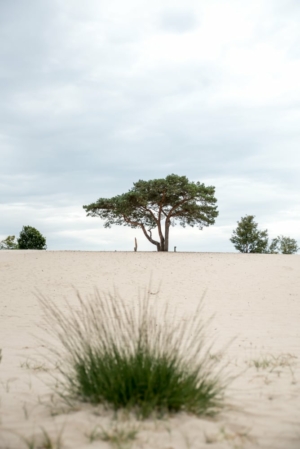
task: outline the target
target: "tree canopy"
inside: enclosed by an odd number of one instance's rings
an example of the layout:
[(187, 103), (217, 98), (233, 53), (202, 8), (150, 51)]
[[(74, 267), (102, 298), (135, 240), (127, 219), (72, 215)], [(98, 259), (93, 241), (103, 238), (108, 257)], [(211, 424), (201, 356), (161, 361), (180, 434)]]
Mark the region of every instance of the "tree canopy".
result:
[(268, 231), (266, 230), (262, 231), (258, 230), (258, 224), (254, 220), (255, 216), (251, 215), (247, 215), (241, 218), (241, 220), (237, 222), (238, 224), (237, 228), (233, 232), (233, 234), (230, 240), (234, 245), (237, 250), (243, 253), (266, 253), (268, 246)]
[[(191, 182), (185, 177), (172, 174), (165, 178), (146, 181), (140, 180), (133, 184), (133, 188), (126, 193), (110, 198), (101, 198), (93, 204), (83, 206), (88, 216), (99, 217), (105, 221), (104, 226), (108, 228), (112, 225), (122, 225), (134, 228), (141, 228), (148, 241), (155, 245), (158, 251), (168, 251), (169, 245), (169, 230), (171, 225), (179, 224), (183, 227), (188, 226), (197, 226), (201, 229), (205, 226), (213, 225), (218, 214), (215, 195), (215, 187), (207, 186), (199, 182)], [(158, 232), (159, 240), (154, 240), (152, 232), (156, 228)]]
[(30, 249), (41, 250), (46, 249), (46, 239), (36, 228), (29, 226), (23, 226), (18, 239), (18, 249)]
[(241, 218), (241, 220), (237, 222), (238, 224), (237, 228), (233, 232), (233, 234), (230, 240), (234, 245), (236, 249), (243, 253), (255, 253), (278, 254), (280, 253), (285, 254), (294, 254), (300, 249), (297, 244), (296, 240), (286, 236), (281, 235), (273, 239), (269, 246), (268, 237), (268, 230), (261, 231), (257, 229), (258, 224), (254, 222), (254, 215), (247, 215)]
[(296, 240), (286, 236), (281, 235), (273, 239), (269, 247), (269, 253), (274, 254), (280, 254), (278, 253), (287, 254), (295, 254), (300, 248), (299, 248)]
[(11, 236), (9, 236), (5, 239), (0, 242), (0, 249), (5, 250), (11, 250), (18, 249), (18, 245), (15, 239), (15, 236), (13, 235)]

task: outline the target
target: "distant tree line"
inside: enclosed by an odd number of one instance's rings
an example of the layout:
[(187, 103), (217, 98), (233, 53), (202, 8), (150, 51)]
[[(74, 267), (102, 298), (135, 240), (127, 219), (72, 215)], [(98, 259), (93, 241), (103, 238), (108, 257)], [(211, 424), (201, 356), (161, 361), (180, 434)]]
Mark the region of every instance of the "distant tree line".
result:
[(275, 238), (269, 243), (268, 234), (268, 230), (259, 230), (258, 225), (254, 220), (255, 216), (251, 215), (247, 215), (241, 218), (236, 229), (234, 230), (230, 240), (238, 251), (245, 253), (286, 254), (294, 254), (300, 249), (297, 244), (297, 240), (282, 235)]
[(46, 243), (46, 239), (36, 228), (29, 226), (23, 226), (18, 239), (13, 235), (8, 237), (0, 242), (0, 249), (5, 250), (5, 249), (10, 250), (24, 249), (43, 250), (47, 249)]
[[(84, 206), (87, 216), (98, 217), (104, 221), (104, 227), (108, 228), (114, 225), (128, 226), (135, 229), (141, 229), (147, 240), (156, 247), (157, 251), (169, 252), (169, 242), (170, 228), (178, 224), (183, 227), (190, 226), (197, 226), (200, 230), (214, 224), (219, 213), (217, 209), (214, 186), (207, 186), (202, 183), (189, 181), (187, 177), (171, 174), (165, 178), (146, 181), (140, 180), (134, 183), (132, 188), (126, 193), (109, 198), (100, 198), (95, 202)], [(247, 215), (240, 220), (230, 239), (236, 249), (242, 253), (293, 254), (299, 250), (296, 240), (282, 235), (275, 238), (269, 243), (268, 230), (259, 230), (253, 215)], [(24, 226), (17, 241), (14, 236), (9, 236), (0, 243), (0, 249), (46, 249), (46, 239), (38, 230), (30, 226)], [(153, 235), (153, 230), (157, 231), (158, 238)], [(135, 239), (135, 252), (137, 249), (137, 243)]]
[[(108, 228), (114, 225), (121, 225), (133, 228), (140, 228), (149, 242), (156, 246), (157, 251), (168, 251), (170, 226), (175, 226), (177, 223), (183, 227), (188, 226), (198, 226), (201, 231), (204, 226), (213, 225), (218, 215), (214, 186), (206, 186), (202, 183), (189, 181), (186, 177), (172, 174), (163, 179), (157, 179), (146, 181), (140, 180), (133, 184), (133, 188), (126, 193), (110, 198), (100, 198), (96, 202), (83, 206), (88, 216), (98, 217), (104, 220), (104, 227)], [(241, 219), (230, 240), (238, 251), (245, 253), (271, 253), (294, 254), (298, 249), (296, 240), (283, 236), (277, 236), (269, 245), (268, 236), (268, 231), (259, 231), (252, 215), (248, 215)], [(154, 239), (152, 232), (156, 228), (159, 239)]]

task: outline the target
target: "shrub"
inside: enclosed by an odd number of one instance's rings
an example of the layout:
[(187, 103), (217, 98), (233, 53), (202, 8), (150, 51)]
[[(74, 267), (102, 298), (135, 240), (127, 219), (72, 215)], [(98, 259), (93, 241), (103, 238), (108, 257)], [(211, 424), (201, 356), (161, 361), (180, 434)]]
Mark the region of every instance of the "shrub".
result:
[(283, 254), (295, 254), (299, 249), (298, 245), (296, 240), (286, 236), (281, 235), (276, 238), (273, 239), (269, 247), (269, 253), (274, 254), (282, 253)]
[(11, 250), (18, 249), (18, 245), (15, 239), (15, 236), (13, 235), (11, 236), (9, 236), (5, 239), (0, 242), (0, 250)]
[(62, 348), (52, 346), (63, 380), (61, 386), (65, 394), (77, 399), (95, 404), (101, 403), (110, 405), (116, 410), (123, 408), (133, 410), (144, 419), (154, 412), (158, 413), (186, 411), (199, 415), (212, 415), (218, 411), (222, 405), (224, 385), (214, 370), (216, 361), (209, 356), (209, 350), (205, 349), (200, 305), (194, 317), (189, 320), (170, 319), (167, 306), (163, 307), (163, 314), (157, 310), (157, 302), (151, 302), (149, 294), (140, 299), (137, 307), (128, 308), (124, 300), (117, 296), (100, 294), (96, 291), (92, 300), (86, 301), (77, 293), (78, 307), (75, 311), (69, 304), (65, 313), (46, 297), (40, 297), (46, 320), (52, 332), (60, 341)]
[(18, 248), (21, 249), (32, 249), (41, 250), (46, 249), (46, 240), (44, 236), (36, 229), (34, 227), (28, 226), (23, 226), (22, 230), (18, 239)]
[(237, 222), (238, 224), (237, 228), (233, 232), (232, 236), (230, 239), (234, 246), (237, 250), (243, 253), (263, 253), (267, 252), (268, 240), (268, 231), (266, 230), (262, 231), (258, 230), (258, 224), (254, 220), (255, 216), (251, 215), (247, 215), (241, 218), (241, 220)]

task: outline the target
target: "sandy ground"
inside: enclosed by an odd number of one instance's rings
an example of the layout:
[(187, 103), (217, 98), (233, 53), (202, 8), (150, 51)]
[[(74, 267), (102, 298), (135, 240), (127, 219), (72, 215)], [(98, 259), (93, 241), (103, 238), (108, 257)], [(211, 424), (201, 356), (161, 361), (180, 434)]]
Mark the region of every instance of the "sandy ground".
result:
[[(0, 448), (58, 448), (59, 437), (63, 448), (110, 448), (110, 443), (100, 440), (92, 442), (93, 430), (100, 424), (107, 432), (115, 426), (138, 426), (137, 438), (127, 447), (148, 449), (247, 448), (300, 449), (300, 256), (227, 254), (223, 253), (176, 253), (78, 252), (0, 251), (0, 347), (3, 351), (0, 366)], [(90, 294), (95, 286), (101, 291), (111, 291), (115, 285), (123, 297), (131, 301), (137, 301), (138, 288), (146, 288), (151, 274), (153, 294), (161, 283), (159, 295), (152, 300), (166, 299), (178, 313), (194, 309), (205, 290), (204, 317), (215, 314), (208, 333), (216, 342), (216, 350), (236, 338), (222, 356), (233, 374), (240, 374), (229, 387), (227, 393), (228, 406), (217, 419), (201, 419), (184, 414), (158, 421), (148, 420), (138, 424), (126, 421), (121, 417), (113, 424), (113, 415), (108, 411), (80, 404), (70, 409), (58, 399), (52, 389), (46, 362), (40, 362), (44, 349), (40, 336), (41, 308), (34, 293), (36, 289), (59, 303), (64, 296), (71, 302), (75, 300), (73, 286), (83, 295)], [(254, 362), (270, 361), (268, 366), (254, 367)], [(53, 446), (45, 444), (44, 430), (52, 440)]]

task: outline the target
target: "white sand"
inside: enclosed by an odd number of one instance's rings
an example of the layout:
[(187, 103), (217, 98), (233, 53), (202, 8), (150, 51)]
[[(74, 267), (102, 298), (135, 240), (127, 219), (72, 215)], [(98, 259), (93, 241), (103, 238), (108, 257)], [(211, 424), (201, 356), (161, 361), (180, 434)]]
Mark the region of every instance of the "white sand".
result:
[[(137, 438), (131, 448), (183, 449), (188, 448), (278, 448), (287, 449), (300, 448), (300, 256), (193, 253), (60, 252), (18, 251), (0, 251), (0, 346), (3, 356), (0, 366), (0, 448), (28, 448), (18, 435), (31, 439), (35, 434), (37, 443), (41, 437), (41, 427), (45, 429), (54, 440), (61, 431), (64, 448), (109, 448), (109, 444), (102, 441), (91, 443), (86, 435), (98, 424), (109, 429), (112, 413), (99, 410), (100, 416), (96, 416), (94, 407), (80, 405), (77, 410), (62, 410), (49, 385), (49, 373), (36, 369), (37, 351), (43, 352), (42, 342), (35, 338), (42, 332), (38, 326), (41, 320), (41, 310), (34, 292), (36, 288), (58, 302), (65, 296), (71, 301), (75, 298), (72, 284), (84, 295), (92, 292), (95, 286), (104, 291), (110, 291), (115, 285), (124, 297), (136, 302), (138, 287), (146, 287), (152, 273), (154, 291), (161, 280), (160, 297), (167, 299), (176, 310), (193, 310), (205, 290), (205, 315), (217, 314), (210, 327), (211, 334), (217, 339), (217, 345), (222, 346), (233, 338), (237, 337), (223, 357), (233, 373), (241, 374), (229, 387), (227, 394), (230, 405), (216, 420), (201, 419), (183, 414), (162, 421), (141, 423)], [(259, 370), (252, 366), (251, 361), (273, 355), (274, 366)], [(160, 299), (153, 295), (155, 301)]]

